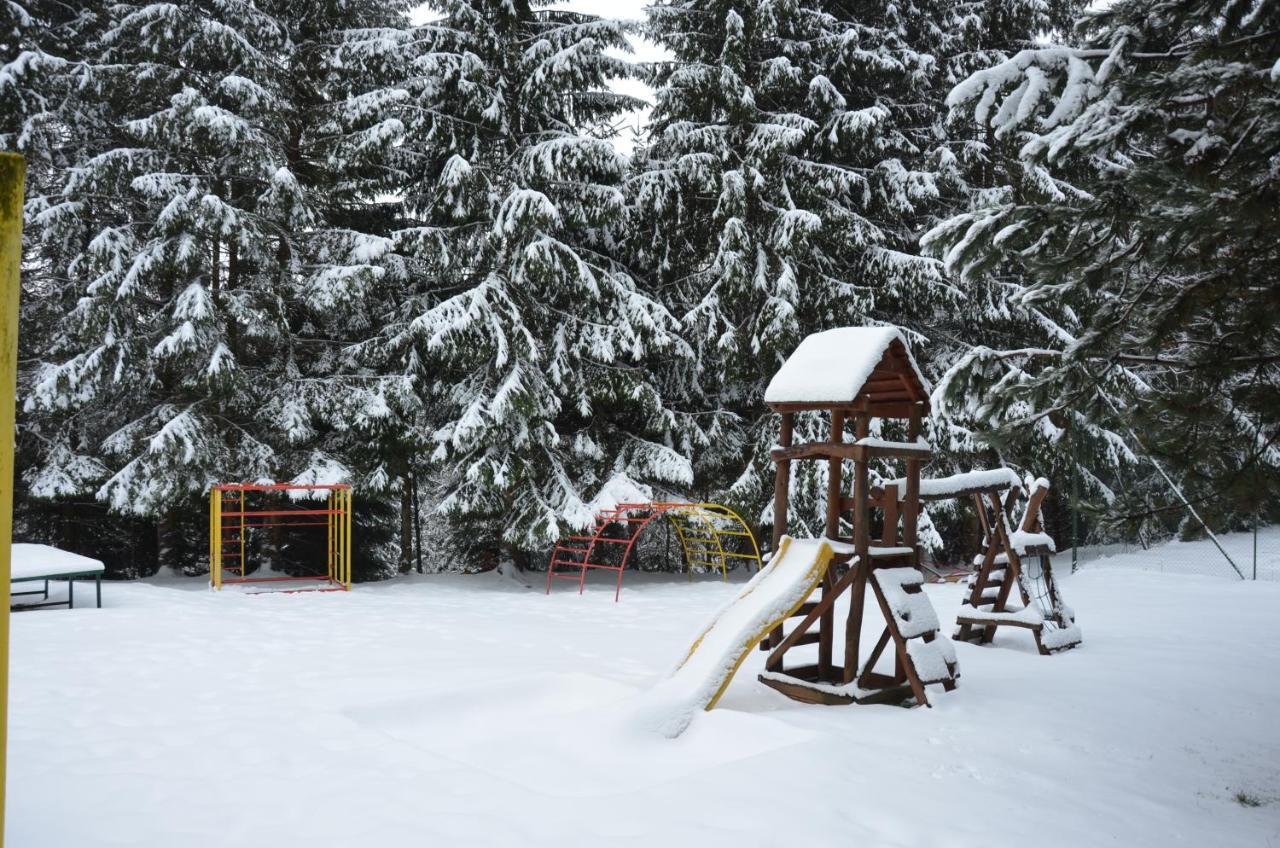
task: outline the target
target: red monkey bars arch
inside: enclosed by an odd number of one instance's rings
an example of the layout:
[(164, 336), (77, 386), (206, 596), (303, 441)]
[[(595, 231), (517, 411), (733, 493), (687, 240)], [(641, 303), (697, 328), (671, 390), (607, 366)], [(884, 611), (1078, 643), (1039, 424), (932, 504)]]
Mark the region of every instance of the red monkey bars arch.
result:
[[(550, 593), (554, 579), (578, 580), (579, 595), (583, 592), (587, 570), (594, 569), (617, 572), (615, 602), (619, 599), (622, 576), (640, 535), (655, 519), (665, 518), (676, 531), (690, 577), (695, 565), (718, 570), (727, 579), (728, 559), (740, 559), (753, 564), (758, 571), (761, 564), (759, 548), (754, 535), (743, 519), (734, 511), (722, 505), (709, 503), (654, 502), (650, 503), (622, 503), (611, 509), (599, 512), (591, 535), (571, 536), (557, 545), (552, 554), (548, 570), (546, 593)], [(614, 526), (621, 526), (622, 533), (610, 535), (609, 531)]]

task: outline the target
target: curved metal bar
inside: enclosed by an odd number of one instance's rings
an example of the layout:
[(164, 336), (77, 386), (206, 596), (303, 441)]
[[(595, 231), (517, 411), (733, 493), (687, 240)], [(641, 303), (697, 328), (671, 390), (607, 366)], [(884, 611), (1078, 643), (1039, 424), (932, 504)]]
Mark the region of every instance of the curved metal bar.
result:
[[(578, 568), (579, 595), (584, 591), (586, 571), (590, 568), (617, 571), (615, 602), (620, 596), (622, 575), (641, 534), (656, 519), (663, 516), (676, 530), (690, 579), (694, 562), (692, 543), (702, 542), (701, 554), (707, 558), (705, 563), (715, 568), (717, 559), (723, 579), (727, 580), (727, 562), (731, 557), (753, 560), (758, 571), (761, 567), (759, 546), (748, 525), (736, 512), (723, 505), (708, 503), (664, 502), (621, 503), (596, 515), (596, 523), (590, 536), (571, 536), (557, 544), (553, 550), (548, 568), (546, 593), (550, 593), (555, 577), (574, 578), (570, 575), (556, 575), (557, 566), (567, 569)], [(618, 564), (591, 561), (600, 543), (624, 545)], [(740, 553), (726, 549), (722, 536), (745, 536), (750, 544), (750, 553)], [(608, 528), (613, 523), (626, 523), (630, 529), (629, 534), (621, 538), (604, 536)], [(698, 538), (687, 532), (695, 520), (706, 527), (705, 537)], [(719, 524), (725, 521), (735, 522), (741, 530), (724, 530)]]

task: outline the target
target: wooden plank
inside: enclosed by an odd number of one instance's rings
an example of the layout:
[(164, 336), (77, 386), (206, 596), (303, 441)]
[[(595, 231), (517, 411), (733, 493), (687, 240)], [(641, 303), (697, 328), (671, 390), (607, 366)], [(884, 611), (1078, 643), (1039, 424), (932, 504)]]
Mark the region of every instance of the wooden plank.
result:
[(844, 696), (816, 689), (799, 680), (793, 680), (783, 681), (760, 675), (758, 679), (763, 684), (798, 702), (819, 705), (849, 705), (856, 702), (852, 696)]
[[(848, 415), (863, 411), (870, 412), (873, 417), (908, 419), (914, 407), (914, 403), (897, 401), (877, 403), (872, 403), (869, 398), (864, 397), (855, 403), (812, 402), (808, 403), (769, 403), (769, 408), (776, 412), (830, 411), (837, 408)], [(926, 402), (925, 409), (929, 407)]]
[[(893, 497), (882, 500), (883, 524), (881, 543), (883, 547), (899, 547), (898, 525), (899, 519), (897, 498)], [(905, 527), (906, 521), (906, 516), (904, 513), (903, 519)]]
[(770, 455), (774, 463), (790, 459), (829, 459), (836, 457), (851, 459), (858, 453), (857, 446), (848, 443), (818, 442), (812, 442), (788, 447), (780, 447), (772, 450)]
[[(847, 684), (854, 680), (859, 671), (861, 630), (864, 614), (866, 581), (870, 572), (869, 547), (869, 470), (865, 457), (855, 460), (853, 487), (853, 508), (854, 546), (858, 560), (852, 572), (854, 576), (852, 587), (850, 606), (846, 621), (845, 636), (845, 654), (842, 681)], [(864, 438), (869, 433), (870, 415), (863, 412), (855, 418), (855, 437)]]
[(1043, 625), (1028, 622), (1013, 620), (992, 622), (990, 619), (976, 618), (972, 618), (961, 613), (957, 618), (957, 624), (966, 624), (976, 627), (1016, 627), (1036, 631), (1041, 630)]
[(882, 632), (867, 661), (858, 680), (860, 688), (871, 688), (869, 684), (874, 673), (874, 667), (879, 660), (891, 637), (887, 627)]
[[(825, 535), (829, 538), (837, 538), (840, 530), (840, 500), (842, 488), (843, 460), (838, 454), (831, 456), (828, 462), (828, 474)], [(818, 650), (820, 679), (827, 680), (831, 678), (834, 626), (834, 608), (832, 603), (827, 603), (820, 617)], [(835, 445), (844, 445), (845, 415), (841, 410), (833, 410), (830, 415), (829, 442)], [(833, 571), (828, 567), (823, 584), (823, 601), (827, 602), (827, 593), (831, 593), (834, 602), (836, 580)]]
[(794, 459), (823, 459), (832, 460), (836, 458), (852, 460), (879, 458), (914, 460), (918, 463), (932, 458), (932, 450), (924, 447), (861, 445), (846, 442), (824, 441), (774, 448), (770, 453), (771, 460), (778, 462)]

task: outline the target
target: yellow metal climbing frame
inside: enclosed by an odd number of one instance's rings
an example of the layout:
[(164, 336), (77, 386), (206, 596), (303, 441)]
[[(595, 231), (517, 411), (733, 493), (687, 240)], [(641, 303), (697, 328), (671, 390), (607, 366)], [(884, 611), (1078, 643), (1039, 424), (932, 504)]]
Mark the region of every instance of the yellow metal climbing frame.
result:
[[(213, 485), (210, 491), (209, 527), (210, 584), (216, 590), (229, 583), (258, 583), (295, 581), (324, 583), (325, 590), (350, 590), (352, 579), (352, 490), (350, 484), (237, 483)], [(323, 572), (317, 563), (314, 571), (294, 575), (253, 576), (248, 573), (248, 541), (251, 528), (292, 528), (325, 527), (327, 538)], [(296, 505), (279, 503), (279, 498), (256, 509), (246, 496), (294, 493), (308, 491), (325, 497), (324, 508), (316, 508), (307, 503)]]
[[(723, 505), (711, 503), (692, 504), (662, 504), (662, 512), (675, 530), (683, 552), (689, 578), (692, 579), (695, 566), (705, 567), (709, 570), (720, 570), (723, 579), (727, 580), (729, 559), (739, 559), (758, 570), (761, 566), (760, 552), (755, 537), (743, 519), (733, 510)], [(745, 539), (745, 543), (734, 540)]]

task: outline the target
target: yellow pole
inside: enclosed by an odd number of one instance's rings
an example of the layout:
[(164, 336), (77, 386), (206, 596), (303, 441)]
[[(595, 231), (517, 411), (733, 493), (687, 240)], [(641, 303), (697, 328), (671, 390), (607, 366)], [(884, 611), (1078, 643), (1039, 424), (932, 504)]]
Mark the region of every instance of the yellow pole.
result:
[(240, 543), (239, 547), (240, 553), (240, 577), (245, 578), (247, 570), (245, 559), (245, 550), (246, 520), (245, 516), (246, 508), (246, 495), (243, 488), (240, 493), (240, 510), (239, 533)]
[(345, 586), (349, 591), (352, 580), (351, 554), (352, 502), (353, 490), (349, 488), (346, 491), (345, 519), (346, 529), (345, 535), (344, 578)]
[(220, 590), (222, 586), (222, 554), (223, 540), (221, 511), (222, 503), (222, 492), (219, 488), (214, 491), (212, 506), (214, 529), (216, 536), (216, 544), (213, 550), (213, 558), (211, 571), (214, 588)]
[(13, 459), (16, 399), (16, 370), (24, 178), (26, 168), (24, 159), (16, 153), (0, 153), (0, 295), (4, 318), (0, 325), (0, 848), (4, 841), (5, 767), (7, 755), (8, 685), (9, 673), (9, 637), (13, 486)]

